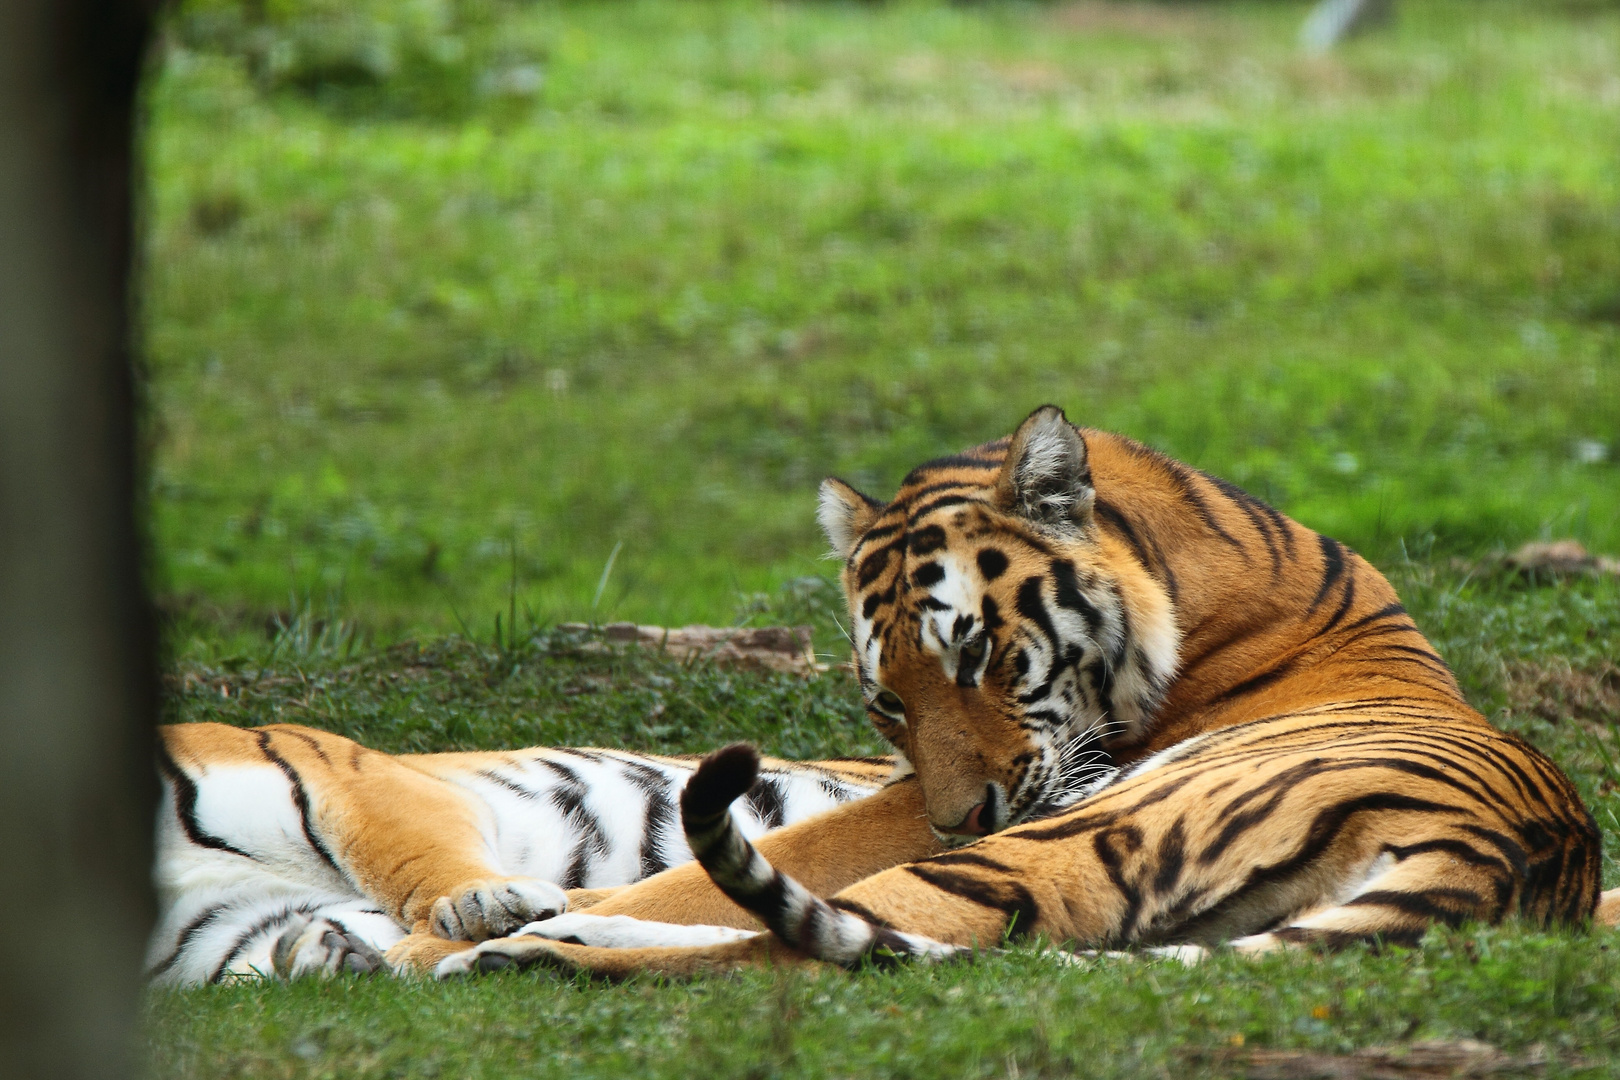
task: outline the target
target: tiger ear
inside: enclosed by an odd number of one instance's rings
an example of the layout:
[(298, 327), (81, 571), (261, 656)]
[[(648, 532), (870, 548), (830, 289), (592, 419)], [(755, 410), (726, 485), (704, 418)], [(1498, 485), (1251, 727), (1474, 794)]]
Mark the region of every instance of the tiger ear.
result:
[(998, 503), (1004, 511), (1026, 519), (1039, 526), (1064, 532), (1078, 532), (1090, 526), (1095, 498), (1085, 441), (1058, 406), (1046, 405), (1032, 412), (1013, 435), (995, 490)]
[(841, 559), (846, 559), (853, 550), (860, 537), (878, 517), (884, 505), (863, 494), (844, 482), (835, 478), (827, 478), (820, 486), (818, 513), (818, 520), (832, 547), (832, 553)]

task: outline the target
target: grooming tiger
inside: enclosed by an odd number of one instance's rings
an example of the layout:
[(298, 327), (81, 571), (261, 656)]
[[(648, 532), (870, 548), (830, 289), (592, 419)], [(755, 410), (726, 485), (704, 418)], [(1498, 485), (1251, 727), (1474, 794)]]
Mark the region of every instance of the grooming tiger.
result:
[[(1287, 945), (1417, 941), (1431, 925), (1521, 917), (1540, 926), (1620, 918), (1620, 889), (1600, 899), (1600, 835), (1572, 785), (1541, 753), (1485, 723), (1376, 569), (1337, 542), (1306, 529), (1242, 491), (1116, 435), (1077, 429), (1052, 406), (1034, 412), (1012, 437), (916, 468), (886, 506), (834, 480), (823, 485), (820, 520), (844, 566), (856, 671), (873, 722), (894, 745), (909, 776), (870, 799), (910, 797), (941, 848), (831, 892), (749, 843), (726, 809), (754, 781), (753, 751), (734, 746), (707, 760), (682, 795), (684, 829), (700, 864), (633, 885), (600, 904), (446, 956), (440, 975), (536, 963), (614, 976), (647, 970), (675, 974), (772, 958), (857, 963), (905, 956), (940, 957), (1031, 935), (1073, 947), (1167, 946), (1189, 956), (1219, 944), (1256, 952)], [(692, 877), (703, 870), (736, 906), (707, 901)]]
[[(502, 752), (388, 756), (328, 732), (284, 724), (248, 730), (216, 723), (164, 727), (159, 762), (163, 781), (155, 873), (162, 913), (149, 947), (149, 977), (159, 985), (183, 985), (274, 973), (291, 977), (429, 963), (453, 946), (507, 933), (566, 908), (565, 887), (580, 901), (597, 889), (630, 883), (692, 858), (676, 821), (676, 801), (697, 759), (594, 749), (530, 749)], [(770, 761), (749, 795), (738, 826), (754, 837), (872, 794), (892, 772), (893, 761), (880, 758), (798, 763)]]

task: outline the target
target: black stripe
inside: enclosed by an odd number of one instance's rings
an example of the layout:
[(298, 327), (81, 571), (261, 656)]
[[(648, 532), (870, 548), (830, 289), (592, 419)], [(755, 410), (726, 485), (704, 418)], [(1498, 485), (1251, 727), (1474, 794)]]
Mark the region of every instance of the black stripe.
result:
[(1178, 462), (1165, 457), (1165, 463), (1183, 501), (1191, 505), (1207, 529), (1213, 532), (1230, 546), (1247, 555), (1244, 545), (1229, 534), (1215, 517), (1206, 501), (1196, 490), (1192, 471)]
[(1160, 839), (1155, 859), (1157, 866), (1152, 885), (1153, 890), (1161, 895), (1171, 892), (1180, 879), (1185, 864), (1185, 832), (1183, 819), (1177, 818)]
[(936, 511), (951, 506), (969, 504), (985, 505), (985, 501), (982, 497), (962, 495), (941, 495), (911, 511), (908, 515), (908, 525), (916, 522)]
[(1081, 591), (1076, 569), (1072, 562), (1065, 560), (1054, 560), (1049, 567), (1055, 582), (1055, 598), (1059, 607), (1078, 612), (1084, 620), (1089, 634), (1095, 638), (1102, 621), (1100, 613)]
[[(1365, 813), (1404, 811), (1426, 813), (1448, 812), (1453, 808), (1435, 802), (1389, 792), (1374, 792), (1352, 799), (1343, 800), (1318, 812), (1312, 820), (1304, 841), (1295, 854), (1277, 863), (1253, 868), (1237, 891), (1241, 893), (1285, 881), (1308, 867), (1327, 850), (1352, 818)], [(1207, 865), (1215, 860), (1238, 834), (1257, 824), (1258, 820), (1230, 823), (1213, 846), (1201, 852), (1199, 861)], [(1268, 804), (1259, 820), (1270, 817), (1273, 807)]]
[(1257, 692), (1285, 677), (1295, 665), (1295, 658), (1288, 658), (1268, 669), (1246, 679), (1211, 699), (1210, 705), (1216, 705), (1235, 700)]
[(1324, 535), (1318, 534), (1318, 542), (1324, 563), (1323, 576), (1319, 590), (1307, 609), (1307, 614), (1314, 613), (1333, 586), (1345, 571), (1345, 548), (1337, 541)]
[(590, 858), (592, 854), (599, 856), (607, 854), (610, 848), (607, 838), (599, 820), (584, 804), (588, 790), (577, 774), (570, 769), (555, 762), (539, 758), (538, 763), (556, 773), (562, 782), (549, 793), (550, 800), (566, 820), (581, 832), (571, 852), (560, 886), (565, 889), (582, 887), (590, 871)]
[[(1485, 904), (1483, 898), (1469, 891), (1454, 889), (1433, 889), (1418, 893), (1387, 890), (1372, 891), (1358, 895), (1345, 903), (1344, 907), (1375, 906), (1396, 910), (1413, 917), (1446, 924), (1454, 927), (1473, 917), (1482, 917), (1486, 921), (1495, 921), (1502, 913), (1498, 912), (1486, 914), (1477, 910)], [(1435, 902), (1439, 896), (1470, 905), (1468, 910), (1458, 911)]]
[(932, 857), (926, 860), (929, 865), (938, 866), (974, 866), (1000, 873), (1015, 874), (1015, 870), (1005, 864), (976, 852), (966, 850), (946, 852)]
[(176, 806), (178, 819), (189, 841), (198, 846), (227, 852), (252, 860), (253, 856), (225, 840), (206, 831), (202, 826), (197, 816), (196, 806), (199, 795), (198, 786), (178, 765), (165, 749), (159, 748), (158, 759), (160, 770), (170, 779), (176, 790)]
[(261, 730), (254, 733), (262, 753), (283, 772), (290, 784), (295, 804), (300, 816), (302, 830), (309, 844), (323, 860), (347, 882), (348, 877), (318, 835), (314, 826), (308, 794), (298, 772), (290, 763), (271, 748), (271, 732)]
[(1197, 474), (1210, 483), (1223, 495), (1246, 515), (1266, 546), (1271, 559), (1273, 581), (1281, 577), (1282, 555), (1274, 529), (1283, 536), (1287, 536), (1287, 530), (1280, 520), (1281, 515), (1242, 489), (1218, 477), (1194, 470)]
[[(319, 906), (314, 904), (304, 904), (295, 906), (285, 906), (278, 911), (263, 917), (253, 923), (236, 938), (232, 946), (216, 966), (207, 982), (217, 983), (222, 979), (230, 965), (252, 940), (277, 923), (285, 923), (295, 914), (310, 914)], [(263, 972), (266, 976), (272, 972)]]
[(750, 808), (769, 830), (781, 827), (785, 819), (785, 804), (784, 793), (779, 781), (773, 777), (761, 775), (744, 798)]
[(524, 787), (511, 780), (488, 769), (477, 770), (475, 774), (510, 791), (527, 800), (536, 800), (540, 793)]
[(888, 567), (895, 547), (904, 542), (903, 536), (900, 540), (891, 542), (863, 556), (857, 569), (857, 589), (864, 589), (874, 582)]
[(907, 536), (907, 551), (914, 556), (925, 556), (944, 547), (947, 541), (945, 530), (936, 523), (911, 532)]
[(1332, 632), (1344, 618), (1353, 604), (1356, 593), (1356, 585), (1354, 577), (1347, 579), (1339, 605), (1324, 625), (1315, 633), (1319, 636)]
[(1150, 788), (1145, 795), (1128, 806), (1115, 809), (1098, 809), (1085, 802), (1042, 823), (1019, 827), (1010, 834), (1024, 840), (1043, 841), (1061, 840), (1110, 827), (1121, 820), (1139, 813), (1143, 808), (1157, 804), (1170, 798), (1195, 778), (1194, 772), (1163, 781)]
[[(1173, 605), (1177, 602), (1179, 593), (1176, 576), (1150, 534), (1146, 545), (1126, 518), (1117, 508), (1100, 497), (1095, 497), (1093, 506), (1094, 514), (1123, 538), (1145, 570), (1162, 582)], [(1149, 556), (1148, 545), (1152, 547), (1153, 557)]]
[(1136, 884), (1127, 879), (1124, 870), (1125, 860), (1137, 854), (1142, 848), (1143, 838), (1141, 830), (1132, 824), (1126, 823), (1098, 832), (1093, 838), (1093, 850), (1123, 902), (1123, 907), (1114, 940), (1129, 941), (1135, 937), (1143, 906), (1143, 896)]
[(288, 727), (277, 728), (277, 733), (298, 739), (308, 744), (322, 761), (329, 766), (333, 763), (318, 741), (304, 732)]
[[(1406, 614), (1406, 610), (1400, 602), (1394, 602), (1343, 627), (1343, 632), (1347, 633), (1358, 629), (1370, 623), (1399, 614)], [(1416, 631), (1415, 625), (1408, 624), (1411, 630)]]
[(1414, 655), (1433, 662), (1442, 671), (1448, 675), (1452, 674), (1449, 667), (1439, 655), (1432, 649), (1395, 644), (1386, 644), (1379, 647), (1387, 651), (1404, 653)]
[(1035, 900), (1026, 887), (1016, 880), (984, 881), (967, 875), (933, 867), (928, 863), (906, 865), (901, 868), (937, 889), (985, 908), (998, 911), (1008, 918), (1003, 930), (1009, 939), (1016, 940), (1033, 932), (1039, 913)]
[(854, 901), (835, 897), (825, 901), (826, 905), (832, 909), (846, 913), (863, 920), (876, 928), (893, 930), (891, 924), (864, 906)]
[(891, 584), (890, 588), (881, 593), (873, 593), (867, 596), (862, 607), (862, 612), (864, 619), (871, 620), (880, 607), (895, 600), (896, 588)]
[(1513, 872), (1504, 860), (1483, 854), (1471, 845), (1461, 840), (1441, 838), (1404, 845), (1386, 845), (1383, 850), (1393, 855), (1399, 862), (1418, 855), (1434, 852), (1443, 852), (1460, 861), (1470, 865)]
[(923, 480), (928, 474), (950, 468), (997, 468), (1004, 464), (1002, 460), (969, 454), (958, 454), (935, 459), (921, 464), (912, 469), (901, 482), (901, 489), (906, 488)]
[(1045, 699), (1061, 671), (1065, 658), (1060, 640), (1045, 604), (1042, 593), (1043, 577), (1031, 576), (1021, 584), (1016, 595), (1016, 608), (1019, 614), (1036, 625), (1047, 640), (1052, 656), (1045, 681), (1039, 686), (1019, 696), (1019, 701), (1025, 705)]
[(904, 526), (904, 521), (897, 521), (879, 526), (875, 524), (862, 533), (851, 552), (851, 557), (865, 544), (890, 536), (902, 530)]
[[(953, 479), (933, 482), (913, 489), (904, 489), (903, 493), (906, 503), (914, 505), (920, 498), (943, 490), (952, 489), (963, 491), (982, 490), (982, 484), (961, 479)], [(901, 509), (897, 494), (896, 509)]]
[(181, 957), (195, 936), (203, 930), (230, 907), (226, 904), (220, 904), (209, 908), (186, 925), (177, 937), (175, 949), (162, 961), (147, 970), (147, 978), (154, 978), (169, 970)]
[(669, 795), (671, 782), (665, 774), (645, 764), (634, 762), (624, 762), (629, 780), (644, 793), (644, 806), (639, 868), (641, 878), (649, 877), (669, 867), (669, 861), (664, 857), (661, 840), (672, 833), (676, 817), (676, 809)]

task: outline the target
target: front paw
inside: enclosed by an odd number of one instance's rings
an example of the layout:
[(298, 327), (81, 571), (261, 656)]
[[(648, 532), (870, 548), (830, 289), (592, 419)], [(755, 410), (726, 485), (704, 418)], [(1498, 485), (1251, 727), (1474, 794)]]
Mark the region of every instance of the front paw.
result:
[(565, 911), (568, 905), (566, 893), (556, 885), (539, 879), (514, 877), (477, 880), (467, 883), (435, 901), (428, 918), (428, 931), (442, 938), (464, 941), (482, 941), (507, 935), (530, 922), (550, 918)]
[(311, 976), (329, 977), (340, 974), (369, 974), (387, 970), (383, 956), (370, 944), (332, 920), (305, 916), (291, 923), (277, 940), (272, 951), (272, 962), (276, 975), (289, 980)]
[(440, 960), (435, 970), (436, 977), (441, 980), (478, 973), (496, 971), (511, 967), (521, 970), (539, 965), (570, 973), (580, 970), (579, 965), (568, 958), (549, 941), (533, 936), (523, 936), (488, 940)]

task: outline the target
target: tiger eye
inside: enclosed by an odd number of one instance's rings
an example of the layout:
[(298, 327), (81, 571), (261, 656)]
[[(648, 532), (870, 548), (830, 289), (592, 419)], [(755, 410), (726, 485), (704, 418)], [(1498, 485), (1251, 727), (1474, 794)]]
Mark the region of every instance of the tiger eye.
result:
[(900, 698), (892, 692), (886, 690), (879, 693), (874, 700), (874, 704), (882, 711), (895, 714), (904, 714), (904, 705)]
[(987, 646), (987, 640), (983, 637), (979, 637), (961, 646), (961, 652), (963, 656), (973, 660), (978, 660), (984, 656)]

